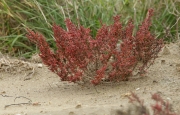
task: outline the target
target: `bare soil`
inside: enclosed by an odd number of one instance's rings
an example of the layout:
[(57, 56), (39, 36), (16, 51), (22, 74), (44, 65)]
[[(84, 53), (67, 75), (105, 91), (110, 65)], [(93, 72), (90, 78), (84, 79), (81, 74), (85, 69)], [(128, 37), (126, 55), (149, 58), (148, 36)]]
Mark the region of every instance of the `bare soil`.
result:
[(37, 59), (32, 59), (31, 62), (16, 59), (8, 58), (2, 55), (0, 57), (0, 115), (115, 115), (117, 109), (126, 110), (128, 106), (128, 100), (127, 96), (130, 95), (131, 91), (137, 94), (140, 98), (144, 99), (145, 105), (150, 105), (154, 103), (151, 99), (151, 94), (156, 93), (160, 94), (164, 99), (169, 101), (173, 106), (173, 110), (176, 112), (180, 112), (180, 42), (175, 43), (167, 44), (160, 53), (154, 64), (149, 68), (147, 73), (144, 77), (131, 81), (126, 81), (118, 83), (106, 83), (96, 86), (85, 86), (72, 83), (64, 82), (60, 81), (60, 79), (57, 75), (53, 73)]

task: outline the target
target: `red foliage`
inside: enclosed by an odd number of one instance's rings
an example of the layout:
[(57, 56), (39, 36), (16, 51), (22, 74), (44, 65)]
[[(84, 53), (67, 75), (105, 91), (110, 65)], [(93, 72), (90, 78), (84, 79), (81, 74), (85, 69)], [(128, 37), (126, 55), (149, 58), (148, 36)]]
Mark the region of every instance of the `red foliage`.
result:
[(154, 112), (154, 115), (178, 115), (176, 113), (172, 112), (171, 108), (172, 110), (172, 107), (167, 100), (167, 102), (166, 102), (162, 99), (160, 95), (156, 94), (153, 94), (152, 97), (152, 99), (156, 101), (156, 104), (152, 105), (152, 108)]
[(44, 64), (45, 64), (50, 67), (50, 69), (54, 72), (58, 70), (57, 62), (55, 54), (51, 51), (49, 46), (47, 42), (46, 42), (44, 37), (40, 34), (34, 32), (30, 30), (28, 30), (28, 32), (27, 36), (31, 42), (35, 43), (35, 45), (36, 43), (41, 53), (40, 56)]
[[(90, 46), (89, 40), (91, 40), (90, 31), (90, 30), (83, 27), (78, 28), (68, 19), (67, 18), (66, 23), (68, 31), (63, 30), (62, 28), (56, 25), (53, 25), (54, 36), (56, 41), (56, 44), (58, 49), (56, 52), (56, 59), (61, 63), (57, 64), (60, 65), (60, 73), (58, 74), (61, 78), (62, 80), (66, 80), (74, 82), (80, 80), (82, 75), (83, 75), (83, 70), (86, 69), (86, 68), (88, 64), (92, 59), (92, 49), (90, 49), (89, 44)], [(64, 74), (66, 76), (61, 76)]]
[[(160, 40), (156, 39), (155, 38), (151, 33), (149, 30), (151, 23), (151, 18), (153, 14), (153, 10), (151, 8), (148, 12), (148, 13), (145, 19), (142, 24), (142, 25), (139, 26), (139, 30), (137, 32), (135, 36), (136, 40), (135, 41), (136, 45), (136, 49), (138, 53), (138, 61), (142, 61), (143, 63), (142, 67), (140, 69), (142, 73), (146, 67), (147, 68), (152, 64), (153, 64), (155, 58), (157, 58), (157, 55), (163, 46), (163, 41), (161, 38)], [(150, 65), (147, 65), (148, 64)]]
[[(153, 61), (156, 57), (163, 45), (163, 41), (155, 39), (155, 37), (150, 33), (149, 28), (151, 24), (150, 22), (150, 18), (152, 15), (152, 10), (149, 10), (146, 18), (140, 27), (135, 36), (133, 36), (133, 30), (134, 26), (132, 21), (130, 20), (127, 26), (123, 29), (119, 16), (114, 17), (114, 23), (109, 26), (104, 25), (99, 29), (95, 38), (93, 39), (90, 34), (90, 29), (85, 28), (82, 26), (78, 27), (72, 23), (68, 18), (66, 21), (67, 31), (55, 24), (53, 25), (53, 29), (57, 50), (54, 52), (51, 51), (49, 46), (45, 40), (43, 36), (28, 29), (27, 37), (39, 47), (40, 51), (40, 55), (44, 63), (64, 81), (69, 81), (74, 82), (82, 80), (84, 75), (88, 69), (88, 66), (91, 64), (95, 65), (95, 70), (96, 75), (89, 80), (95, 85), (101, 82), (103, 77), (110, 80), (117, 81), (128, 80), (128, 77), (136, 66), (138, 62), (142, 61), (143, 63), (140, 69), (142, 73), (143, 71), (151, 65)], [(119, 48), (116, 44), (120, 44)], [(111, 69), (108, 71), (106, 70)]]
[[(161, 96), (156, 93), (152, 95), (152, 98), (156, 103), (153, 105), (151, 107), (153, 111), (153, 115), (179, 115), (171, 110), (172, 109), (170, 104), (168, 103), (170, 102), (165, 102), (161, 97)], [(144, 106), (143, 102), (144, 101), (140, 99), (136, 94), (132, 93), (131, 92), (131, 96), (128, 97), (130, 101), (130, 103), (134, 103), (135, 105), (135, 101), (136, 103), (137, 101), (136, 106), (138, 106), (142, 109), (139, 109), (144, 113), (140, 113), (140, 115), (149, 115), (149, 111), (146, 110), (148, 109)]]
[(120, 52), (117, 51), (117, 49), (114, 53), (114, 57), (115, 59), (113, 63), (112, 61), (112, 66), (113, 68), (110, 74), (110, 78), (111, 80), (113, 79), (117, 81), (127, 80), (128, 79), (127, 76), (129, 76), (132, 72), (134, 67), (137, 62), (137, 59), (136, 54), (137, 54), (135, 49), (136, 45), (135, 43), (135, 39), (132, 35), (133, 31), (133, 27), (134, 27), (131, 20), (130, 22), (129, 20), (129, 22), (126, 28), (125, 29), (122, 41), (120, 48)]

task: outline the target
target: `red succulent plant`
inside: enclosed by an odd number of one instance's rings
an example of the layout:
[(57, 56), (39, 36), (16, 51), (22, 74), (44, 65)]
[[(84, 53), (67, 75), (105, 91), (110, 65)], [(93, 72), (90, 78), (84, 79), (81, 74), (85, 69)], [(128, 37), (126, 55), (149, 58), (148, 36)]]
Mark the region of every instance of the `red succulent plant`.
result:
[[(53, 52), (50, 48), (44, 37), (42, 35), (32, 31), (33, 30), (28, 30), (27, 38), (38, 46), (43, 63), (48, 66), (51, 71), (55, 73), (64, 81), (68, 81), (75, 82), (80, 81), (84, 79), (84, 74), (86, 74), (90, 65), (94, 65), (94, 71), (95, 75), (91, 77), (90, 81), (95, 85), (100, 83), (103, 78), (114, 81), (118, 81), (127, 80), (138, 63), (142, 62), (140, 69), (141, 73), (142, 72), (151, 65), (159, 52), (163, 46), (163, 41), (156, 39), (151, 33), (149, 29), (151, 23), (151, 19), (153, 10), (150, 9), (145, 19), (139, 29), (135, 35), (133, 35), (133, 31), (134, 25), (131, 19), (125, 28), (122, 27), (119, 16), (114, 17), (114, 22), (111, 26), (104, 25), (99, 29), (95, 38), (92, 38), (89, 28), (85, 28), (82, 26), (78, 27), (74, 24), (67, 18), (66, 21), (67, 30), (65, 30), (59, 26), (55, 24), (53, 26), (54, 37), (56, 42), (57, 50)], [(118, 43), (120, 46), (116, 47)]]

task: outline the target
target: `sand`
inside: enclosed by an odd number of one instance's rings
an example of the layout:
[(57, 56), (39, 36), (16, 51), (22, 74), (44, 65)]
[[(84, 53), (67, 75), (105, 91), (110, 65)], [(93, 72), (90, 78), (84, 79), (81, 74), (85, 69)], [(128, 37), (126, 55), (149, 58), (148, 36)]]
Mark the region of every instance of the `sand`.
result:
[[(135, 80), (129, 81), (125, 81), (118, 83), (113, 84), (111, 83), (107, 83), (101, 84), (95, 87), (91, 85), (87, 86), (66, 82), (62, 82), (58, 76), (50, 71), (48, 68), (39, 61), (25, 61), (17, 59), (9, 59), (5, 56), (1, 55), (0, 58), (0, 95), (0, 115), (116, 115), (116, 110), (120, 109), (125, 111), (128, 107), (129, 103), (127, 96), (130, 95), (131, 91), (137, 94), (140, 98), (144, 99), (144, 105), (152, 105), (151, 94), (156, 93), (160, 94), (162, 98), (169, 101), (173, 106), (173, 110), (176, 112), (180, 112), (180, 42), (176, 43), (171, 43), (166, 45), (160, 53), (154, 64), (148, 70), (145, 76)], [(6, 66), (5, 63), (9, 63)], [(6, 61), (2, 59), (7, 59)]]

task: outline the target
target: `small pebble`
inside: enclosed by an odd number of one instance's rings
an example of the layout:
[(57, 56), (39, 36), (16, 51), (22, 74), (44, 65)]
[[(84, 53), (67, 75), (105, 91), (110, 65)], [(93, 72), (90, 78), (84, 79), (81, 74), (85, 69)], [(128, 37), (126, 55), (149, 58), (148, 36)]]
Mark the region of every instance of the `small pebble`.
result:
[(69, 112), (69, 115), (74, 115), (74, 112), (70, 111), (72, 112)]
[(75, 109), (76, 107), (76, 109), (81, 108), (81, 105), (79, 104), (77, 105), (76, 105)]
[(38, 68), (42, 68), (43, 65), (42, 64), (38, 64), (37, 66)]

